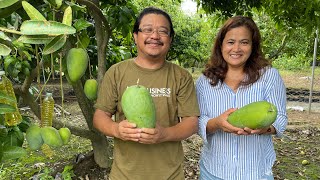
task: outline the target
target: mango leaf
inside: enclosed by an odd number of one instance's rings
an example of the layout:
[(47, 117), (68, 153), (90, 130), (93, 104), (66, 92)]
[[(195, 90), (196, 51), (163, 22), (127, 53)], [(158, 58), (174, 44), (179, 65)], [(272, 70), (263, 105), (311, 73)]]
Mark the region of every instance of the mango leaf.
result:
[(0, 138), (3, 138), (7, 136), (8, 134), (8, 128), (7, 130), (6, 126), (2, 125), (0, 125)]
[(82, 18), (83, 19), (78, 19), (74, 24), (75, 29), (76, 27), (77, 32), (81, 31), (82, 30), (87, 28), (88, 27), (93, 26), (91, 23)]
[(23, 35), (21, 36), (16, 40), (23, 43), (32, 44), (46, 44), (50, 42), (50, 41), (54, 39), (54, 36), (40, 35)]
[(11, 112), (15, 112), (16, 110), (17, 109), (13, 106), (6, 104), (2, 104), (1, 102), (0, 107), (0, 114), (3, 114)]
[(77, 42), (77, 46), (80, 48), (84, 48), (85, 49), (89, 46), (90, 42), (90, 38), (86, 32), (87, 31), (82, 31), (80, 34), (78, 44)]
[(59, 9), (60, 8), (62, 4), (62, 0), (47, 0), (49, 3), (57, 9)]
[(62, 0), (55, 0), (56, 6), (57, 4), (57, 9), (59, 9), (60, 8), (62, 4)]
[(1, 149), (1, 154), (3, 154), (3, 155), (1, 160), (3, 161), (7, 160), (20, 158), (26, 155), (27, 155), (27, 151), (24, 148), (16, 146), (6, 146)]
[(24, 9), (28, 15), (31, 20), (47, 21), (46, 20), (46, 19), (39, 11), (26, 1), (22, 1), (22, 5)]
[(0, 31), (0, 39), (6, 40), (7, 41), (11, 41), (11, 39), (5, 34), (3, 33), (5, 32)]
[(16, 103), (16, 99), (14, 97), (10, 96), (6, 93), (4, 93), (0, 91), (0, 99), (3, 99), (7, 101), (12, 103)]
[(56, 37), (46, 45), (43, 51), (44, 56), (45, 55), (50, 54), (60, 49), (61, 48), (62, 48), (66, 41), (66, 35), (60, 35)]
[(11, 50), (9, 47), (3, 44), (0, 44), (0, 56), (6, 56), (10, 54)]
[(9, 72), (8, 71), (8, 67), (11, 65), (9, 64), (16, 64), (14, 63), (18, 60), (14, 57), (12, 56), (7, 56), (4, 60), (4, 65), (5, 71)]
[(20, 0), (0, 0), (0, 8), (5, 8), (10, 6), (19, 1)]
[(65, 10), (64, 13), (62, 23), (70, 26), (72, 25), (72, 9), (69, 5)]
[(24, 35), (53, 35), (70, 34), (74, 34), (76, 31), (76, 29), (70, 26), (54, 21), (41, 21), (33, 20), (29, 20), (23, 22), (20, 28), (21, 33)]

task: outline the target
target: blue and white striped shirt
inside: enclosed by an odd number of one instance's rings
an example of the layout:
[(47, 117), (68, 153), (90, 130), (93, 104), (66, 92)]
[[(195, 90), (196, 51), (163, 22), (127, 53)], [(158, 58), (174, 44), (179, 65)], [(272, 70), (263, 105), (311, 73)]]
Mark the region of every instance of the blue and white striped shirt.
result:
[(240, 86), (236, 93), (224, 83), (219, 83), (215, 86), (210, 85), (210, 80), (203, 75), (199, 77), (196, 83), (196, 87), (198, 100), (201, 114), (199, 120), (199, 135), (202, 137), (204, 144), (201, 154), (201, 158), (207, 171), (217, 177), (228, 180), (255, 180), (259, 179), (268, 172), (272, 171), (272, 167), (275, 161), (276, 156), (272, 140), (272, 135), (238, 135), (231, 133), (227, 133), (221, 130), (217, 130), (216, 132), (209, 134), (206, 133), (206, 127), (209, 120), (218, 116), (230, 108), (239, 108), (252, 102), (264, 100), (272, 103), (277, 107), (278, 111), (277, 119), (273, 124), (276, 130), (276, 136), (281, 137), (287, 125), (286, 104), (286, 92), (284, 84), (278, 71), (273, 68), (268, 68), (258, 81), (249, 86)]

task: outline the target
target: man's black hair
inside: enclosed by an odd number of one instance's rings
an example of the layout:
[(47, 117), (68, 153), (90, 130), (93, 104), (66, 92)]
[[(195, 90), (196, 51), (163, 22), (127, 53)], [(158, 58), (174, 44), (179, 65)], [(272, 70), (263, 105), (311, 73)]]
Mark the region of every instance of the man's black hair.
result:
[(138, 33), (140, 24), (141, 23), (141, 19), (146, 15), (151, 14), (163, 15), (169, 21), (170, 27), (170, 37), (172, 37), (173, 38), (175, 33), (173, 27), (172, 21), (169, 15), (169, 14), (162, 10), (158, 8), (152, 7), (148, 7), (143, 10), (136, 19), (133, 29), (133, 33)]

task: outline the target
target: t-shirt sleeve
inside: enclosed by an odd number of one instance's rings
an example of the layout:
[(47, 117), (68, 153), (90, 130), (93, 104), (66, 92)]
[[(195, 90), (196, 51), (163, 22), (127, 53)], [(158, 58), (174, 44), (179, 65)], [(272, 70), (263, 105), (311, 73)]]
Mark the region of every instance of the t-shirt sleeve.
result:
[(180, 85), (180, 89), (177, 97), (178, 103), (178, 116), (181, 117), (194, 116), (198, 116), (200, 115), (199, 108), (197, 100), (195, 91), (195, 87), (193, 79), (190, 73), (188, 72), (187, 71), (181, 79)]
[(115, 68), (111, 67), (105, 74), (103, 79), (100, 85), (98, 93), (97, 100), (94, 106), (97, 109), (99, 109), (109, 113), (114, 114), (116, 111), (117, 104), (118, 102), (118, 98), (115, 80)]

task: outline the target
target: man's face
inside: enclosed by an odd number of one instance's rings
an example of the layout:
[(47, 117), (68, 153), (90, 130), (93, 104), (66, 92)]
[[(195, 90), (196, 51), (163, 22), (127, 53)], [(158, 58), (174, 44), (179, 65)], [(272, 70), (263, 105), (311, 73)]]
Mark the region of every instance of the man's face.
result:
[(171, 42), (170, 31), (170, 26), (169, 22), (166, 18), (165, 16), (158, 14), (146, 14), (141, 20), (138, 33), (134, 33), (134, 38), (137, 48), (138, 52), (138, 56), (148, 59), (165, 59), (166, 54), (169, 50)]

